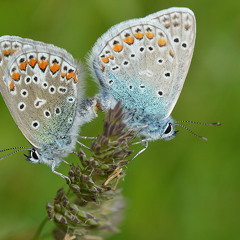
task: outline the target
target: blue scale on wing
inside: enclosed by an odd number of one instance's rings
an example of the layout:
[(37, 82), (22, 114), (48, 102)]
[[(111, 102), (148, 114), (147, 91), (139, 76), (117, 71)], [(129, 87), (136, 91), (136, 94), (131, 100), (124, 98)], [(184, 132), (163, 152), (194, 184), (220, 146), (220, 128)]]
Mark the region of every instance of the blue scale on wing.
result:
[[(50, 143), (56, 149), (60, 148), (61, 142), (65, 140), (67, 142), (68, 134), (71, 134), (71, 129), (75, 119), (79, 92), (77, 90), (77, 84), (71, 79), (60, 80), (61, 76), (61, 71), (57, 71), (54, 76), (50, 70), (50, 65), (49, 61), (51, 57), (55, 55), (61, 59), (62, 64), (69, 60), (57, 51), (51, 50), (51, 54), (48, 48), (42, 48), (38, 47), (38, 49), (28, 49), (17, 54), (12, 58), (6, 71), (7, 86), (11, 80), (12, 82), (12, 70), (20, 74), (20, 81), (13, 81), (15, 86), (13, 90), (8, 89), (9, 95), (11, 98), (11, 106), (10, 110), (15, 120), (25, 136), (33, 146), (40, 149), (45, 147), (47, 148)], [(38, 56), (37, 64), (32, 68), (29, 63), (27, 66), (26, 71), (21, 71), (16, 60), (30, 55)], [(22, 111), (18, 108), (19, 102), (23, 102), (26, 106), (26, 109)], [(20, 94), (22, 90), (26, 91), (28, 92), (28, 96), (24, 98)], [(59, 87), (62, 87), (66, 89), (65, 93), (59, 92)], [(25, 80), (28, 76), (32, 81), (26, 85)], [(43, 84), (48, 83), (48, 87), (44, 88)], [(66, 142), (63, 142), (63, 146), (67, 146)], [(72, 97), (72, 101), (69, 101), (69, 97)], [(55, 112), (58, 107), (59, 113)]]
[[(174, 71), (173, 71), (176, 60), (177, 59), (170, 55), (173, 54), (173, 48), (168, 36), (160, 27), (153, 23), (148, 23), (142, 22), (142, 24), (137, 23), (137, 25), (133, 19), (132, 23), (130, 22), (125, 29), (109, 41), (106, 47), (102, 49), (100, 56), (105, 57), (106, 57), (108, 52), (113, 56), (113, 61), (109, 60), (107, 63), (103, 63), (101, 57), (98, 60), (98, 67), (100, 67), (102, 63), (104, 67), (104, 71), (98, 72), (105, 88), (110, 89), (111, 93), (117, 101), (121, 100), (125, 107), (130, 110), (139, 110), (139, 114), (142, 114), (142, 108), (148, 114), (158, 115), (158, 117), (163, 119), (167, 117), (170, 92), (172, 91), (172, 86)], [(123, 46), (121, 51), (114, 51), (114, 42)], [(159, 42), (161, 39), (166, 42), (161, 46)], [(129, 45), (131, 38), (129, 37), (133, 37), (133, 42)], [(158, 61), (162, 59), (162, 63)], [(128, 36), (128, 41), (125, 40)]]

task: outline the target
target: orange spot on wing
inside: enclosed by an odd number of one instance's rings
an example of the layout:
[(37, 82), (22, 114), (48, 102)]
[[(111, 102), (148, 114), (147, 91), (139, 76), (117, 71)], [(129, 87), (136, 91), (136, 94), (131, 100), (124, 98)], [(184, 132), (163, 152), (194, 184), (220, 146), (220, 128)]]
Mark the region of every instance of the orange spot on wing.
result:
[(68, 80), (72, 78), (74, 76), (75, 72), (70, 72), (72, 73), (69, 73), (66, 77)]
[(78, 81), (76, 73), (75, 72), (74, 79), (74, 83), (77, 83)]
[(112, 55), (108, 55), (108, 58), (113, 59), (114, 57)]
[(141, 39), (143, 38), (143, 33), (139, 32), (133, 35), (136, 37), (134, 38)]
[(161, 48), (162, 47), (166, 45), (166, 40), (162, 38), (159, 38), (158, 40), (158, 44)]
[(36, 65), (37, 59), (35, 58), (36, 59), (32, 59), (34, 58), (30, 59), (28, 63), (29, 63), (29, 64), (32, 68)]
[(13, 49), (12, 51), (14, 54), (17, 50), (18, 49)]
[(40, 69), (45, 70), (48, 64), (48, 59), (47, 61), (43, 60), (39, 61), (38, 60), (38, 64), (40, 68)]
[(15, 90), (14, 89), (14, 84), (12, 80), (9, 85), (10, 92), (11, 91)]
[(12, 75), (12, 77), (15, 81), (19, 81), (20, 79), (20, 74), (18, 72), (14, 72)]
[(131, 36), (129, 36), (123, 39), (125, 43), (130, 44), (128, 45), (133, 44), (134, 40), (135, 39)]
[(123, 47), (121, 44), (117, 43), (116, 43), (113, 48), (113, 49), (115, 52), (119, 52), (122, 51)]
[(6, 49), (8, 50), (3, 50), (3, 53), (5, 56), (9, 56), (11, 53), (11, 49)]
[(26, 70), (27, 61), (24, 62), (19, 65), (21, 66), (19, 66), (21, 70)]
[(171, 49), (169, 52), (169, 54), (173, 57), (174, 57), (174, 53)]
[(147, 38), (152, 39), (154, 37), (154, 33), (150, 32), (147, 32), (146, 34)]
[(103, 63), (108, 63), (109, 61), (109, 59), (105, 57), (102, 57), (101, 59)]
[(53, 74), (54, 74), (60, 69), (60, 65), (55, 62), (54, 62), (52, 66), (50, 66), (50, 69)]
[(62, 73), (61, 76), (63, 78), (68, 74), (66, 73)]
[(101, 69), (102, 71), (103, 72), (105, 68), (104, 68), (103, 64)]

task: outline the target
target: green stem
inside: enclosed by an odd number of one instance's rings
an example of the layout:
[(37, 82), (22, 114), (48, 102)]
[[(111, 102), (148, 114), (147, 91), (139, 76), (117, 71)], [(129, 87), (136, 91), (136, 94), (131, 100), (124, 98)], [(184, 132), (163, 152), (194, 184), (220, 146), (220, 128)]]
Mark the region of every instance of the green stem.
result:
[(46, 217), (44, 219), (39, 226), (33, 238), (31, 239), (34, 240), (38, 240), (43, 229), (45, 225), (49, 219), (50, 218)]

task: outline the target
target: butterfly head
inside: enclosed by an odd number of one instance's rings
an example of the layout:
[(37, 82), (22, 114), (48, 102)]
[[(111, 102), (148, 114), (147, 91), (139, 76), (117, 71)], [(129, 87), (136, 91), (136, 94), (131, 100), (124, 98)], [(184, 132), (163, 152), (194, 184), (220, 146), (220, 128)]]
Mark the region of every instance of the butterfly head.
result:
[(29, 150), (29, 155), (25, 155), (24, 153), (24, 155), (26, 158), (26, 160), (32, 163), (39, 163), (43, 162), (41, 161), (42, 157), (41, 159), (41, 154), (36, 149), (32, 148), (33, 149)]
[(173, 139), (176, 135), (178, 131), (175, 131), (175, 127), (174, 120), (170, 117), (168, 117), (168, 118), (164, 120), (151, 122), (151, 123), (141, 130), (140, 135), (145, 138), (151, 140), (163, 139), (167, 141)]
[(42, 163), (46, 164), (50, 166), (52, 166), (53, 162), (55, 162), (55, 166), (58, 167), (60, 162), (61, 162), (60, 157), (59, 159), (58, 155), (49, 152), (43, 151), (42, 151), (33, 147), (30, 151), (29, 149), (29, 154), (27, 155), (24, 154), (24, 155), (29, 162), (37, 164)]

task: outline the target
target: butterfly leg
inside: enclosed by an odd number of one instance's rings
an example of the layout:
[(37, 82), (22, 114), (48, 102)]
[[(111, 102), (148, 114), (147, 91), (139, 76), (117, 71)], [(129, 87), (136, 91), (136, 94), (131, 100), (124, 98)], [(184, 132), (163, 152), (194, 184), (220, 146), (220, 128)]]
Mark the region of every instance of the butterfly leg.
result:
[(134, 143), (135, 145), (141, 143), (145, 143), (145, 147), (136, 154), (131, 160), (132, 161), (134, 159), (148, 148), (148, 141), (145, 139), (142, 140), (138, 142)]
[(54, 160), (53, 163), (51, 167), (52, 172), (57, 175), (58, 175), (67, 181), (68, 184), (72, 183), (71, 182), (71, 180), (66, 176), (61, 173), (60, 173), (56, 171), (55, 170), (56, 166)]
[(97, 137), (93, 137), (83, 136), (78, 136), (78, 138), (81, 138), (86, 140), (87, 139), (93, 140), (97, 139)]
[(91, 149), (82, 143), (78, 141), (77, 142), (80, 146), (84, 147), (89, 150), (91, 150)]
[[(96, 137), (92, 137), (82, 136), (78, 136), (78, 138), (81, 138), (86, 140), (87, 139), (92, 139), (93, 140), (98, 138)], [(82, 143), (78, 141), (77, 142), (78, 144), (83, 147), (89, 150), (91, 150), (91, 149)]]
[(150, 139), (143, 139), (137, 142), (132, 143), (132, 145), (135, 145), (148, 142)]
[(62, 159), (62, 163), (63, 162), (68, 165), (71, 166), (71, 164), (66, 161)]

